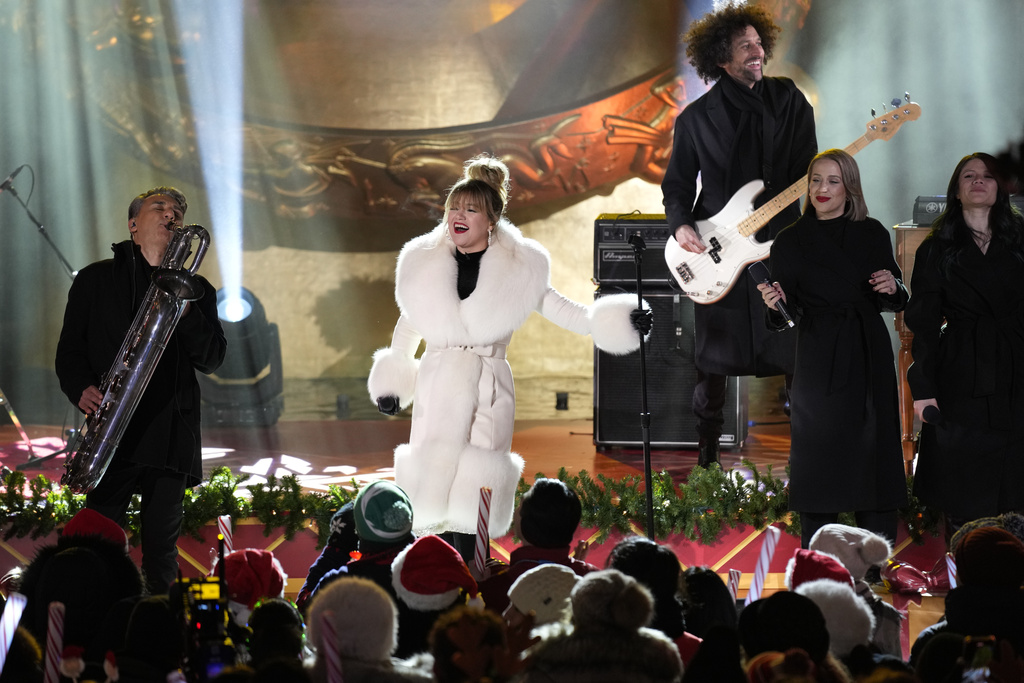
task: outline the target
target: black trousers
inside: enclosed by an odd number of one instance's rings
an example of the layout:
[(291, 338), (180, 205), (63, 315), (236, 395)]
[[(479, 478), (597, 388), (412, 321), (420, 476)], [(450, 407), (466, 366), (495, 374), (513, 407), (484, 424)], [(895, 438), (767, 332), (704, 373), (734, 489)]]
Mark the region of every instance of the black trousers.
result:
[[(692, 411), (696, 418), (696, 431), (701, 442), (712, 441), (718, 441), (722, 433), (724, 422), (723, 412), (726, 400), (728, 381), (728, 376), (704, 372), (697, 367), (696, 372), (696, 382), (692, 399)], [(788, 403), (793, 375), (786, 375), (785, 380), (786, 400)]]
[(187, 474), (121, 461), (115, 458), (96, 488), (87, 494), (86, 506), (108, 517), (123, 527), (132, 497), (136, 492), (141, 494), (140, 518), (141, 530), (142, 567), (150, 594), (165, 594), (177, 577), (177, 543), (184, 514), (183, 500), (187, 479)]
[(728, 377), (724, 375), (706, 373), (697, 368), (697, 377), (692, 400), (692, 409), (696, 419), (696, 428), (700, 442), (711, 441), (718, 441), (722, 433), (724, 421), (723, 411), (726, 399), (727, 383)]

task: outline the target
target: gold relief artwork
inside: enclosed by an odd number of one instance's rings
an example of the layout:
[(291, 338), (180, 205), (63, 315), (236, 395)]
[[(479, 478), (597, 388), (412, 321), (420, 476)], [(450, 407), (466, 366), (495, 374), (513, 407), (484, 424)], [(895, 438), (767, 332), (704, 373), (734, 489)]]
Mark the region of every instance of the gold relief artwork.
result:
[[(501, 158), (512, 171), (514, 201), (519, 208), (588, 191), (635, 176), (659, 183), (671, 149), (671, 127), (686, 95), (672, 71), (667, 69), (641, 83), (586, 106), (526, 122), (477, 127), (464, 133), (351, 135), (288, 130), (265, 124), (247, 124), (243, 126), (244, 154), (244, 197), (265, 203), (281, 216), (305, 219), (323, 213), (355, 218), (361, 215), (439, 217), (446, 190), (460, 178), (465, 160), (483, 152)], [(156, 167), (184, 175), (198, 173), (195, 134), (188, 115), (148, 106), (141, 109), (143, 121), (134, 119), (122, 98), (100, 102), (111, 128), (126, 139)]]
[[(622, 82), (603, 82), (577, 104), (558, 105), (537, 116), (525, 106), (519, 118), (419, 130), (381, 130), (382, 121), (366, 120), (357, 129), (301, 124), (296, 120), (269, 120), (267, 111), (246, 110), (246, 120), (239, 123), (243, 137), (242, 186), (237, 190), (248, 200), (262, 202), (276, 214), (294, 219), (328, 215), (343, 217), (438, 217), (446, 191), (460, 177), (465, 160), (484, 152), (502, 159), (511, 169), (514, 207), (523, 208), (606, 188), (633, 177), (659, 183), (670, 154), (673, 119), (686, 102), (685, 88), (675, 73), (675, 45), (648, 52), (631, 76), (627, 70), (607, 70)], [(123, 147), (167, 174), (193, 179), (211, 171), (200, 167), (194, 117), (203, 115), (201, 102), (190, 100), (182, 47), (207, 37), (173, 17), (164, 17), (168, 7), (157, 0), (125, 0), (93, 13), (76, 12), (66, 20), (94, 45), (97, 58), (83, 63), (86, 96), (98, 106), (107, 127), (128, 144)], [(341, 86), (330, 106), (345, 107), (353, 98), (373, 101), (375, 111), (408, 111), (411, 103), (397, 78), (370, 85), (370, 92), (347, 92)], [(515, 34), (517, 13), (535, 17), (537, 8), (526, 2), (511, 2), (491, 12), (478, 30), (490, 38)], [(336, 17), (343, 14), (330, 3), (314, 0), (295, 10), (295, 16)], [(519, 72), (495, 75), (491, 87), (498, 105), (511, 91)], [(272, 16), (286, 22), (293, 16), (276, 5), (253, 2), (246, 17)], [(289, 41), (307, 38), (288, 34), (290, 24), (281, 27), (281, 42), (264, 50), (271, 59), (291, 54)], [(543, 70), (558, 70), (566, 50), (546, 52)], [(643, 12), (661, 14), (672, 4), (659, 0)], [(466, 71), (469, 79), (491, 74), (486, 68)], [(310, 62), (318, 75), (330, 72), (324, 62)], [(601, 50), (578, 36), (578, 49)], [(467, 85), (457, 74), (448, 80), (458, 86)], [(556, 15), (566, 25), (572, 25), (571, 16)], [(286, 87), (281, 90), (282, 101), (290, 97)], [(332, 41), (309, 44), (328, 48)], [(541, 36), (546, 26), (533, 29)]]

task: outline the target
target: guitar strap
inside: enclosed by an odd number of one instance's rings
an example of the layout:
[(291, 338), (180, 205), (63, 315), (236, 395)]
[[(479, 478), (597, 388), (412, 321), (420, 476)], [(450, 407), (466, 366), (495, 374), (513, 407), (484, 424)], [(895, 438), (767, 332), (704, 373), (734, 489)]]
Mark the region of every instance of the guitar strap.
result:
[(761, 102), (762, 128), (761, 133), (762, 155), (762, 180), (768, 195), (774, 194), (773, 156), (774, 152), (776, 127), (775, 112), (775, 102), (772, 93), (765, 80), (761, 79), (751, 89)]
[(773, 183), (773, 159), (775, 123), (772, 103), (768, 97), (762, 109), (762, 179), (767, 193), (771, 194), (774, 190)]

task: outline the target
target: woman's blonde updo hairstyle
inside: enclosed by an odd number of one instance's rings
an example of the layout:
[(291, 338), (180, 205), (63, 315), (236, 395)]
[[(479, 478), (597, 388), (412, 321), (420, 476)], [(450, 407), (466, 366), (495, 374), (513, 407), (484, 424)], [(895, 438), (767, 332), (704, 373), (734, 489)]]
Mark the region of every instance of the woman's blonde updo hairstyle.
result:
[(498, 159), (486, 154), (482, 154), (468, 160), (465, 164), (462, 178), (450, 189), (445, 205), (446, 213), (456, 201), (467, 199), (486, 209), (489, 223), (496, 225), (505, 212), (510, 192), (510, 175), (508, 167)]

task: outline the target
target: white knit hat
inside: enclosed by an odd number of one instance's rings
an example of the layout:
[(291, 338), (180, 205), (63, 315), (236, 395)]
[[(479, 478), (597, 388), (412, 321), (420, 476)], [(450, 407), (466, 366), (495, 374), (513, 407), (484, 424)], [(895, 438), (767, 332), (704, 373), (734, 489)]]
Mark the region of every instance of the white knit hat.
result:
[(322, 649), (327, 646), (322, 622), (325, 613), (329, 613), (337, 639), (336, 649), (343, 658), (355, 658), (365, 661), (386, 661), (397, 646), (398, 624), (397, 609), (390, 595), (373, 581), (360, 577), (343, 577), (333, 581), (314, 595), (307, 617), (309, 639), (318, 652), (318, 657), (326, 657)]
[(572, 615), (570, 595), (579, 578), (572, 570), (565, 566), (557, 564), (542, 564), (525, 572), (512, 583), (507, 594), (512, 605), (523, 614), (534, 612), (536, 625), (568, 620)]
[(842, 524), (826, 524), (815, 533), (807, 547), (812, 550), (828, 553), (838, 558), (850, 573), (855, 582), (863, 579), (869, 567), (883, 565), (892, 552), (891, 543), (883, 537), (867, 530)]
[(824, 617), (829, 635), (829, 649), (836, 656), (842, 658), (850, 654), (853, 648), (859, 644), (866, 645), (870, 643), (875, 626), (875, 619), (868, 604), (858, 595), (850, 585), (828, 578), (823, 578), (802, 583), (793, 591), (811, 599), (818, 607)]

